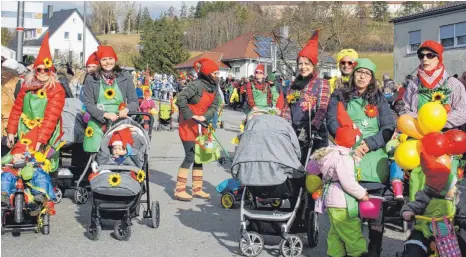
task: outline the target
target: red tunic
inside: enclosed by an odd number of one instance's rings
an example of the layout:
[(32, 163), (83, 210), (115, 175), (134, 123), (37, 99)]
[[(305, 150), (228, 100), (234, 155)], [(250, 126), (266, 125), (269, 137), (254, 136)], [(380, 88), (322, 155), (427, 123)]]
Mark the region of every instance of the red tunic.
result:
[[(179, 128), (179, 136), (182, 141), (195, 141), (199, 134), (198, 127), (198, 123), (192, 119), (186, 120), (184, 119), (183, 115), (180, 115)], [(188, 104), (188, 107), (192, 110), (193, 114), (197, 116), (201, 116), (205, 114), (212, 103), (215, 99), (215, 92), (209, 93), (204, 90), (201, 98), (197, 104)], [(202, 132), (203, 134), (206, 132), (203, 128)]]

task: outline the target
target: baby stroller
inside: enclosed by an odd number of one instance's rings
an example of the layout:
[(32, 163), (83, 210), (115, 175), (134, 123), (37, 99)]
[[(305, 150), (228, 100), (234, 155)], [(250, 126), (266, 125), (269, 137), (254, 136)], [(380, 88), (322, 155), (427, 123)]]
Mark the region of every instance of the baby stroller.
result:
[(156, 128), (157, 131), (161, 131), (164, 129), (172, 131), (173, 130), (172, 117), (173, 110), (172, 109), (172, 103), (171, 99), (170, 101), (159, 100), (159, 109), (158, 120), (158, 124)]
[[(280, 251), (283, 256), (299, 256), (303, 249), (303, 244), (300, 238), (293, 234), (300, 233), (307, 233), (310, 247), (316, 247), (318, 238), (318, 217), (314, 210), (314, 203), (305, 190), (305, 177), (304, 168), (300, 161), (301, 154), (298, 140), (294, 131), (290, 124), (282, 118), (275, 115), (264, 114), (254, 117), (248, 121), (244, 132), (239, 135), (240, 141), (232, 166), (232, 175), (240, 180), (245, 187), (240, 204), (241, 222), (241, 229), (240, 250), (244, 256), (258, 256), (263, 249), (264, 243), (262, 235), (270, 235), (281, 236)], [(256, 199), (274, 199), (289, 200), (291, 208), (281, 208), (259, 207)], [(252, 207), (246, 208), (245, 202), (252, 200)], [(247, 191), (252, 195), (252, 199), (248, 199)]]
[[(101, 219), (115, 219), (114, 230), (115, 237), (119, 240), (129, 240), (132, 232), (131, 227), (133, 218), (138, 217), (141, 204), (145, 204), (145, 210), (143, 213), (143, 218), (149, 221), (149, 225), (154, 228), (158, 228), (160, 220), (160, 210), (158, 201), (150, 202), (149, 179), (149, 167), (148, 154), (150, 146), (150, 130), (148, 133), (134, 120), (128, 118), (117, 121), (109, 127), (109, 130), (105, 133), (96, 157), (98, 175), (93, 178), (90, 183), (92, 195), (91, 199), (92, 203), (91, 222), (87, 229), (90, 240), (99, 240), (101, 232)], [(121, 164), (117, 164), (112, 158), (108, 144), (113, 133), (124, 128), (130, 128), (134, 142), (132, 149), (132, 154), (125, 159)], [(129, 115), (149, 115), (151, 124), (153, 123), (152, 117), (148, 113), (137, 113)], [(144, 194), (146, 194), (145, 200), (141, 199)]]

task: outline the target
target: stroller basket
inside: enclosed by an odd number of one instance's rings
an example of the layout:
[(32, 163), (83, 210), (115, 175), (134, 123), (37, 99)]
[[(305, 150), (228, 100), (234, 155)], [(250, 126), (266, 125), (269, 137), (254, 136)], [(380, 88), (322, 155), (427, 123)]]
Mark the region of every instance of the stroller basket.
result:
[(264, 198), (273, 198), (288, 199), (293, 197), (297, 197), (297, 193), (299, 188), (304, 185), (304, 180), (300, 178), (296, 179), (288, 179), (283, 183), (278, 185), (272, 186), (249, 186), (248, 189), (251, 194), (257, 197)]

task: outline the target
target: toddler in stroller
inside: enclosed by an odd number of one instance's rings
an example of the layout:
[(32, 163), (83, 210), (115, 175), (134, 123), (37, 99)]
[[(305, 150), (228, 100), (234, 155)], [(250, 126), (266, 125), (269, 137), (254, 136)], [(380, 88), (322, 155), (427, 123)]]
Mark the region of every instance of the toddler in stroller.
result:
[[(123, 120), (117, 121), (105, 134), (96, 157), (96, 164), (93, 164), (93, 171), (89, 177), (92, 194), (92, 200), (91, 223), (88, 228), (88, 234), (91, 240), (98, 240), (101, 232), (101, 219), (109, 219), (116, 220), (114, 227), (115, 237), (119, 240), (128, 240), (131, 235), (131, 219), (138, 216), (141, 203), (147, 204), (143, 217), (150, 220), (150, 225), (156, 229), (159, 225), (159, 205), (157, 201), (152, 203), (149, 209), (150, 200), (149, 195), (148, 153), (150, 144), (150, 138), (147, 132), (138, 123), (129, 118)], [(146, 194), (146, 199), (142, 200), (143, 194)], [(150, 115), (145, 112), (140, 115)]]
[[(232, 166), (232, 175), (240, 180), (241, 184), (245, 185), (241, 201), (241, 228), (240, 251), (247, 256), (257, 256), (263, 250), (264, 242), (261, 234), (281, 236), (280, 251), (285, 256), (299, 256), (303, 249), (303, 244), (300, 238), (293, 234), (307, 232), (310, 245), (314, 247), (317, 243), (318, 231), (317, 217), (313, 211), (313, 201), (303, 189), (305, 183), (304, 168), (300, 161), (301, 153), (297, 137), (291, 125), (280, 116), (264, 114), (252, 117), (248, 122), (243, 133), (239, 135), (240, 141)], [(278, 199), (289, 200), (290, 208), (275, 209), (271, 208), (261, 208), (257, 206), (256, 198), (267, 199)], [(246, 209), (244, 204), (247, 200), (252, 200), (252, 208)], [(247, 198), (247, 191), (252, 195), (252, 199)]]

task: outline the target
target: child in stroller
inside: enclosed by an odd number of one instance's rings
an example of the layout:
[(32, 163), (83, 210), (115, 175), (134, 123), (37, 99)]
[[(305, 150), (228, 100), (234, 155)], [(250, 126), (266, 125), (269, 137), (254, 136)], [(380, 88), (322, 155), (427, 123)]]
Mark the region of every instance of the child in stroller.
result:
[[(150, 146), (150, 134), (141, 127), (139, 123), (129, 118), (117, 122), (111, 126), (105, 134), (96, 157), (96, 162), (93, 166), (94, 171), (89, 177), (92, 194), (92, 200), (91, 223), (88, 228), (88, 234), (91, 240), (98, 240), (101, 232), (101, 219), (111, 219), (116, 220), (114, 227), (115, 236), (119, 240), (128, 240), (131, 235), (131, 219), (139, 216), (140, 205), (144, 203), (148, 204), (142, 218), (149, 219), (151, 227), (156, 228), (159, 226), (159, 205), (157, 201), (151, 203), (149, 195), (149, 180), (148, 153)], [(140, 113), (136, 115), (150, 115), (146, 113)], [(146, 193), (146, 200), (141, 198)]]
[[(240, 251), (247, 256), (258, 256), (265, 245), (261, 235), (270, 235), (281, 236), (280, 251), (285, 256), (299, 256), (304, 248), (301, 239), (295, 233), (307, 232), (310, 247), (316, 246), (318, 235), (318, 223), (312, 200), (303, 189), (305, 181), (304, 168), (300, 161), (301, 152), (296, 134), (290, 124), (280, 116), (264, 114), (252, 117), (248, 122), (244, 132), (239, 135), (240, 141), (232, 166), (232, 174), (234, 178), (238, 178), (245, 187), (241, 201), (241, 228)], [(275, 209), (258, 207), (256, 201), (258, 197), (265, 199), (278, 199), (289, 200), (290, 208)], [(246, 192), (250, 192), (252, 196), (252, 209), (245, 209)]]

